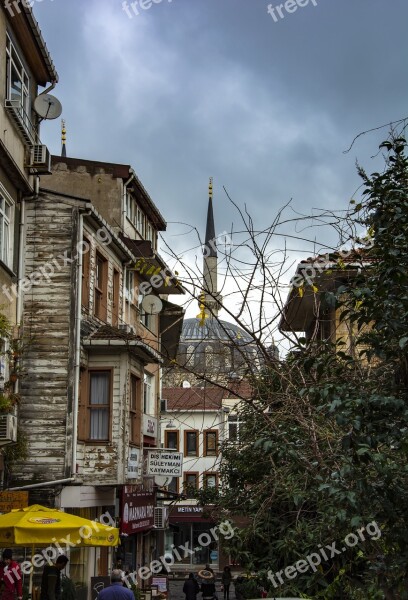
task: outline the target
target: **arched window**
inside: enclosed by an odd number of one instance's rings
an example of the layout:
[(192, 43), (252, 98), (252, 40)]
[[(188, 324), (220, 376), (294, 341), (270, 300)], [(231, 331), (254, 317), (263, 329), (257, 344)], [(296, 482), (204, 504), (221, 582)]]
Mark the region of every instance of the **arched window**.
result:
[(191, 345), (187, 347), (186, 354), (186, 365), (191, 367), (194, 366), (194, 350), (195, 350), (194, 346)]
[(206, 346), (205, 351), (205, 362), (206, 368), (213, 368), (214, 363), (214, 359), (213, 350), (211, 346)]

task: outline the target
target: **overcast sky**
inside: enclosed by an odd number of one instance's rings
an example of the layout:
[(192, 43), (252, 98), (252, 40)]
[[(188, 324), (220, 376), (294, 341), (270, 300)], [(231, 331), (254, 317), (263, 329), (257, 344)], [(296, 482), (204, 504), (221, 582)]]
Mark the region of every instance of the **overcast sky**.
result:
[[(284, 18), (267, 14), (267, 0), (160, 0), (130, 18), (117, 0), (38, 0), (33, 7), (61, 80), (53, 92), (61, 100), (68, 127), (68, 156), (132, 164), (168, 223), (168, 241), (181, 249), (180, 227), (172, 224), (183, 221), (204, 229), (208, 176), (214, 176), (216, 232), (229, 229), (233, 217), (222, 186), (241, 207), (246, 203), (259, 228), (272, 221), (278, 209), (291, 198), (295, 209), (306, 213), (316, 207), (345, 208), (360, 184), (355, 168), (356, 159), (371, 172), (383, 161), (373, 158), (387, 130), (360, 137), (347, 155), (343, 153), (358, 133), (408, 116), (407, 53), (408, 0), (315, 0), (291, 13), (281, 9)], [(43, 124), (42, 138), (54, 154), (60, 152), (60, 123)]]

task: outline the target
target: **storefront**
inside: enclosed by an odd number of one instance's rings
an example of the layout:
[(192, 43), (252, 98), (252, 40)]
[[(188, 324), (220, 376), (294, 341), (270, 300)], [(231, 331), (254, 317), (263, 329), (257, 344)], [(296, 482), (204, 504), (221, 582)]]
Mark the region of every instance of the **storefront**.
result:
[(145, 478), (143, 484), (123, 486), (121, 497), (120, 525), (121, 541), (120, 553), (118, 555), (118, 559), (123, 570), (131, 572), (137, 571), (140, 567), (149, 565), (155, 553), (156, 547), (156, 537), (154, 531), (152, 531), (154, 524), (154, 509), (156, 505), (156, 501), (153, 484), (153, 479)]
[(216, 525), (203, 510), (202, 507), (194, 505), (177, 505), (170, 508), (169, 523), (169, 528), (165, 533), (165, 555), (172, 555), (177, 558), (173, 569), (182, 569), (188, 566), (194, 567), (195, 570), (208, 564), (217, 571), (219, 564), (219, 546), (216, 531), (214, 531)]

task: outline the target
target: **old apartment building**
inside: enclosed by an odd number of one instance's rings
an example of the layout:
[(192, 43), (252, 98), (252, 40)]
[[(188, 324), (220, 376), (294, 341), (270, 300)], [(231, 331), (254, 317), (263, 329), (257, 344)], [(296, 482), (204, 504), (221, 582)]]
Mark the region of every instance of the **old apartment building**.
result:
[[(161, 370), (176, 354), (184, 310), (168, 301), (170, 295), (183, 293), (183, 288), (158, 253), (158, 233), (165, 230), (166, 222), (130, 165), (51, 156), (39, 138), (40, 119), (33, 107), (39, 86), (53, 88), (58, 78), (32, 10), (23, 6), (12, 15), (2, 6), (0, 10), (0, 34), (1, 60), (4, 67), (0, 69), (0, 309), (14, 326), (12, 338), (19, 348), (13, 365), (16, 381), (1, 394), (19, 399), (10, 413), (0, 415), (6, 422), (0, 433), (9, 445), (23, 448), (17, 461), (0, 464), (4, 490), (28, 490), (30, 502), (59, 507), (87, 518), (96, 518), (108, 510), (120, 527), (124, 541), (116, 557), (104, 549), (71, 549), (69, 572), (75, 581), (89, 582), (92, 575), (106, 574), (119, 555), (125, 555), (132, 569), (151, 561), (157, 545), (153, 528), (156, 498), (152, 480), (143, 476), (143, 449), (160, 444), (158, 420), (161, 394)], [(8, 356), (1, 354), (1, 375), (3, 383), (8, 377)], [(129, 514), (146, 514), (145, 518), (129, 519)]]
[[(107, 509), (128, 532), (124, 509), (130, 491), (148, 507), (150, 518), (142, 523), (133, 523), (134, 536), (127, 533), (125, 549), (133, 568), (150, 562), (155, 544), (153, 530), (154, 491), (150, 481), (143, 483), (143, 449), (158, 445), (162, 365), (175, 356), (184, 311), (168, 301), (168, 295), (183, 293), (182, 288), (157, 252), (157, 234), (166, 228), (165, 221), (129, 166), (53, 157), (53, 172), (37, 195), (25, 200), (24, 243), (25, 273), (21, 327), (23, 350), (21, 361), (21, 395), (18, 424), (27, 440), (28, 452), (20, 468), (14, 470), (8, 482), (9, 489), (29, 489), (31, 501), (57, 505), (87, 518), (97, 518)], [(107, 570), (108, 554), (106, 550), (94, 549), (94, 560), (84, 561), (82, 550), (72, 549), (70, 567), (80, 581)], [(143, 301), (147, 292), (159, 302), (159, 308), (152, 313)], [(138, 224), (129, 208), (136, 201), (140, 219)]]
[[(22, 6), (19, 12), (6, 10), (2, 4), (0, 8), (0, 219), (0, 305), (2, 311), (13, 327), (20, 321), (22, 306), (19, 295), (10, 293), (11, 289), (17, 285), (23, 269), (21, 262), (21, 222), (24, 217), (22, 200), (35, 192), (39, 174), (50, 170), (47, 158), (50, 154), (40, 140), (40, 120), (33, 108), (34, 101), (38, 94), (54, 87), (58, 80), (58, 76), (38, 25), (30, 9)], [(9, 359), (4, 353), (8, 348), (8, 342), (1, 340), (2, 353), (0, 360), (0, 387), (2, 391), (9, 378)], [(11, 414), (3, 424), (15, 438), (15, 429)]]

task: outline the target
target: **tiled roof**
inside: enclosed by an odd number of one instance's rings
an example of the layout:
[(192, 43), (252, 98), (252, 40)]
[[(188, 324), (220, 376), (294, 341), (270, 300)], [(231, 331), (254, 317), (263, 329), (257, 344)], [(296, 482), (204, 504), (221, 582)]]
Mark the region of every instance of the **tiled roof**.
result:
[[(215, 387), (197, 388), (199, 387), (183, 388), (177, 387), (163, 388), (162, 393), (162, 398), (167, 400), (167, 410), (193, 410), (212, 411), (221, 409), (223, 399), (229, 399), (237, 397), (251, 397), (251, 387), (246, 383), (234, 384), (236, 390), (231, 385), (231, 389), (225, 390), (221, 388)], [(245, 392), (246, 396), (241, 392)]]

